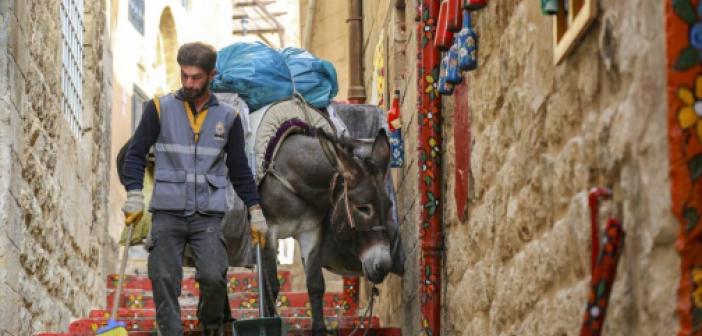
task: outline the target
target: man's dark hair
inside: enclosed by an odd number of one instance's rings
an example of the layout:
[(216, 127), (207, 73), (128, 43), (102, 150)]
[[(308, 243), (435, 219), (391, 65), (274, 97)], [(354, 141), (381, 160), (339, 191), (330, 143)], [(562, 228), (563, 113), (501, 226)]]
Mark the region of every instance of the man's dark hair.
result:
[(177, 61), (179, 65), (197, 66), (209, 73), (214, 69), (217, 56), (215, 48), (210, 45), (200, 42), (194, 42), (182, 45), (179, 49), (177, 56)]

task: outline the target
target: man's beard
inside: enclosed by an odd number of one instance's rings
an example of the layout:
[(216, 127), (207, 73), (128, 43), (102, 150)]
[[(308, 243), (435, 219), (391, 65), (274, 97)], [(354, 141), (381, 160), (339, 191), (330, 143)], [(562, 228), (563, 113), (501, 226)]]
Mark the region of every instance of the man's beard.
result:
[(199, 98), (203, 96), (206, 92), (209, 85), (209, 81), (207, 81), (201, 88), (197, 89), (190, 89), (183, 87), (183, 93), (184, 97), (188, 100), (194, 100)]

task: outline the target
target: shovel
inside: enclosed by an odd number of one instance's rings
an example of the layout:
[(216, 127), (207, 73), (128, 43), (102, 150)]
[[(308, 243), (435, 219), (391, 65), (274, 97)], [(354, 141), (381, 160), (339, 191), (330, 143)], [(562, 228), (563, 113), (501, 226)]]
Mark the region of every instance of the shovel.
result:
[(282, 335), (282, 319), (279, 317), (265, 317), (264, 306), (265, 308), (264, 285), (264, 280), (262, 270), (262, 265), (261, 246), (256, 242), (256, 257), (258, 277), (259, 314), (259, 318), (255, 319), (243, 320), (234, 322), (234, 331), (236, 336), (278, 336)]
[(113, 302), (113, 305), (110, 317), (108, 321), (107, 325), (97, 330), (96, 336), (127, 336), (126, 323), (117, 321), (117, 314), (119, 305), (123, 282), (128, 256), (128, 252), (131, 241), (134, 224), (128, 226), (127, 236), (121, 262), (117, 287)]

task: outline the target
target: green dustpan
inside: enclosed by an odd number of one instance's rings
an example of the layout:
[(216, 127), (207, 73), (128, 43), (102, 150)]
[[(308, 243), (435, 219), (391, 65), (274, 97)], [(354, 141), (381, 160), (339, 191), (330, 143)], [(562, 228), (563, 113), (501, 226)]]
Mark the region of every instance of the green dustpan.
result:
[(233, 324), (234, 332), (236, 336), (280, 336), (284, 335), (283, 323), (281, 317), (265, 317), (264, 309), (265, 305), (264, 296), (264, 281), (262, 271), (261, 245), (256, 244), (256, 249), (258, 280), (259, 312), (260, 318), (247, 320), (235, 321)]
[(235, 336), (276, 336), (283, 335), (282, 321), (280, 317), (263, 317), (258, 319), (243, 320), (234, 322)]

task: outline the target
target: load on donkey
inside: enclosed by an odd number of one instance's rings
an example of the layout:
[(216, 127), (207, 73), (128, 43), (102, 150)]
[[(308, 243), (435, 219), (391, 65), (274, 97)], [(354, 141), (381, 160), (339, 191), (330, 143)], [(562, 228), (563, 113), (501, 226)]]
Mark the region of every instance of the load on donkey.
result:
[[(238, 43), (219, 51), (217, 65), (218, 74), (212, 86), (221, 103), (232, 104), (244, 118), (250, 166), (254, 172), (262, 199), (262, 207), (269, 224), (267, 242), (292, 237), (300, 244), (313, 320), (313, 330), (316, 334), (325, 333), (322, 300), (325, 290), (322, 266), (334, 273), (347, 276), (364, 276), (373, 283), (381, 283), (390, 271), (400, 275), (404, 272), (404, 254), (401, 245), (392, 183), (389, 176), (390, 146), (384, 128), (384, 112), (373, 106), (330, 104), (337, 91), (336, 74), (331, 64), (316, 58), (304, 50), (289, 48), (279, 52), (257, 43)], [(231, 208), (223, 219), (223, 231), (228, 247), (230, 266), (241, 266), (253, 264), (245, 207), (230, 187)], [(266, 311), (268, 317), (275, 313), (275, 302), (279, 287), (277, 276), (277, 244), (267, 244), (263, 254), (265, 280), (268, 285)], [(117, 167), (120, 172), (124, 156), (119, 154)]]

